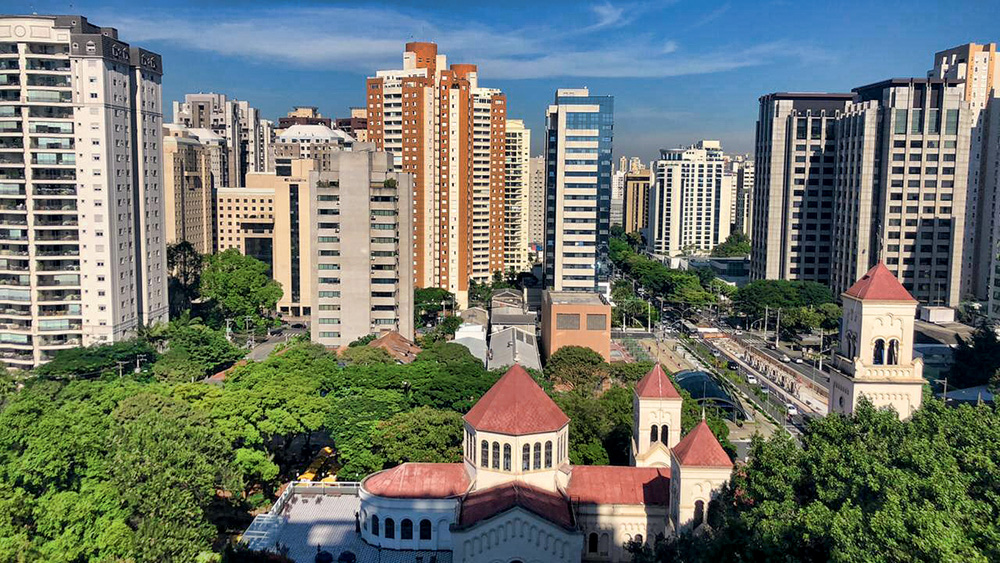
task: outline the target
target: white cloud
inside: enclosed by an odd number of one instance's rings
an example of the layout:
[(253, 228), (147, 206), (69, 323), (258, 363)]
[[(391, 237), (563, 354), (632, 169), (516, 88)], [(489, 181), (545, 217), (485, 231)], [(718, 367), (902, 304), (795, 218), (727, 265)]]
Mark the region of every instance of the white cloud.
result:
[(340, 70), (370, 74), (380, 68), (399, 68), (403, 43), (407, 41), (435, 41), (453, 62), (471, 61), (479, 64), (483, 77), (514, 79), (558, 77), (652, 78), (720, 72), (787, 59), (809, 60), (824, 57), (823, 53), (789, 42), (780, 41), (743, 47), (726, 46), (711, 50), (683, 51), (677, 41), (647, 33), (602, 38), (599, 34), (590, 34), (586, 43), (573, 39), (582, 33), (628, 27), (631, 18), (645, 9), (640, 5), (624, 7), (606, 3), (592, 5), (590, 11), (597, 22), (575, 28), (561, 22), (558, 28), (539, 25), (510, 28), (473, 21), (447, 21), (413, 16), (394, 8), (344, 7), (301, 8), (286, 6), (276, 9), (243, 9), (206, 18), (203, 12), (178, 12), (166, 17), (134, 17), (113, 12), (100, 17), (125, 31), (126, 40), (145, 45), (155, 42), (263, 62), (294, 65), (315, 70)]

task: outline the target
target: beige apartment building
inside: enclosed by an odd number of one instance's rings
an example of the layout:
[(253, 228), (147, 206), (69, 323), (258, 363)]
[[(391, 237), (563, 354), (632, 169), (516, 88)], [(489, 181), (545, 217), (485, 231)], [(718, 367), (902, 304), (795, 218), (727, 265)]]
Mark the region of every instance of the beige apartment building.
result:
[[(546, 205), (545, 198), (545, 158), (542, 156), (530, 157), (529, 166), (530, 182), (529, 187), (530, 193), (529, 229), (529, 242), (532, 247), (539, 250), (544, 246)], [(542, 260), (540, 255), (536, 257), (536, 261)]]
[(530, 240), (529, 235), (531, 183), (530, 170), (530, 129), (525, 128), (522, 120), (508, 119), (506, 126), (506, 144), (505, 180), (506, 188), (504, 196), (504, 265), (507, 270), (512, 269), (516, 272), (528, 271), (531, 267), (529, 256)]
[[(187, 240), (201, 254), (212, 254), (215, 249), (215, 225), (214, 208), (215, 204), (213, 167), (213, 145), (203, 143), (187, 129), (176, 125), (165, 125), (163, 135), (163, 175), (166, 243), (172, 244)], [(214, 145), (214, 151), (218, 153), (218, 146)]]
[(407, 43), (403, 57), (403, 69), (379, 71), (367, 81), (367, 137), (379, 149), (392, 153), (399, 170), (412, 175), (414, 183), (414, 281), (418, 287), (441, 287), (455, 294), (460, 306), (467, 306), (469, 279), (488, 280), (494, 270), (504, 270), (504, 213), (506, 126), (506, 97), (497, 89), (479, 88), (477, 66), (470, 64), (448, 64), (445, 55), (438, 53), (436, 43)]
[(275, 138), (273, 146), (274, 160), (312, 159), (317, 160), (319, 171), (327, 171), (331, 170), (336, 153), (345, 150), (350, 150), (355, 141), (351, 136), (342, 131), (333, 129), (325, 125), (319, 124), (295, 124), (290, 126)]
[(626, 233), (635, 232), (644, 232), (647, 226), (649, 210), (650, 187), (653, 180), (653, 172), (638, 163), (638, 169), (632, 169), (623, 176), (623, 227)]
[(0, 16), (0, 361), (8, 366), (27, 369), (50, 360), (59, 349), (115, 342), (134, 336), (140, 326), (168, 320), (162, 153), (161, 56), (119, 40), (117, 29), (95, 26), (80, 16)]
[(727, 238), (731, 228), (735, 194), (735, 182), (727, 180), (724, 172), (726, 164), (721, 145), (718, 141), (702, 141), (690, 147), (681, 149), (663, 149), (656, 165), (656, 182), (649, 195), (647, 247), (652, 253), (665, 256), (675, 256), (687, 253), (707, 253)]
[(210, 93), (186, 94), (184, 102), (173, 101), (173, 123), (195, 129), (207, 129), (226, 139), (227, 153), (225, 177), (220, 178), (219, 186), (244, 186), (247, 173), (269, 171), (272, 164), (270, 157), (272, 149), (273, 123), (261, 118), (259, 110), (243, 100), (230, 99), (224, 94)]
[(733, 231), (742, 233), (749, 236), (751, 227), (752, 207), (753, 202), (754, 166), (752, 155), (737, 155), (730, 160), (729, 166), (736, 180), (734, 214), (733, 219)]
[(312, 339), (330, 347), (343, 345), (372, 332), (395, 330), (412, 340), (412, 283), (408, 266), (412, 260), (412, 249), (405, 243), (411, 209), (409, 175), (396, 173), (391, 155), (360, 145), (356, 151), (334, 153), (328, 170), (319, 170), (318, 161), (302, 159), (276, 159), (274, 172), (248, 174), (246, 188), (222, 188), (216, 192), (219, 252), (232, 247), (269, 265), (272, 278), (280, 283), (284, 292), (277, 308), (284, 318), (311, 321)]

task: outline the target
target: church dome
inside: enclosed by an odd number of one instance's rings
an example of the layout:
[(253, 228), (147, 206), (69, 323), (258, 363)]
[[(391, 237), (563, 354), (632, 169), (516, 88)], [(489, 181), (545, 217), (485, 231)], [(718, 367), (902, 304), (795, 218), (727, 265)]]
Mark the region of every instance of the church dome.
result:
[(473, 407), (464, 417), (465, 421), (477, 431), (490, 432), (511, 435), (524, 435), (558, 431), (568, 423), (569, 419), (544, 391), (520, 365), (513, 365)]

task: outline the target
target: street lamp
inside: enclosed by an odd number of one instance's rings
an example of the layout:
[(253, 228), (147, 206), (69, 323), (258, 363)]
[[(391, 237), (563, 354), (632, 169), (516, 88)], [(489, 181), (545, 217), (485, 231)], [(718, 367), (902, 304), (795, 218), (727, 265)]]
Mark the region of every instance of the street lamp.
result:
[(935, 379), (934, 382), (943, 384), (943, 390), (942, 397), (946, 406), (947, 404), (947, 378), (942, 379)]

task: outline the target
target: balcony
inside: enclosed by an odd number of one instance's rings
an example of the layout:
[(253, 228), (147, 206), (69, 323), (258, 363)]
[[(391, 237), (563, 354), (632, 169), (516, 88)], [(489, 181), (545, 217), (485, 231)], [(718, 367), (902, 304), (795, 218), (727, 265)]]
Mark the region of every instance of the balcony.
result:
[[(54, 122), (37, 121), (29, 123), (29, 133), (54, 134), (72, 134), (74, 131), (72, 122)], [(18, 121), (18, 131), (20, 131), (20, 124)]]
[(37, 325), (38, 331), (55, 332), (80, 331), (82, 328), (82, 322), (78, 320), (62, 319), (51, 319), (47, 320), (40, 320)]
[[(76, 187), (72, 185), (48, 184), (34, 184), (32, 193), (36, 196), (47, 196), (51, 197), (66, 196), (76, 196)], [(22, 186), (21, 191), (21, 195), (25, 194)]]
[(51, 246), (37, 247), (35, 253), (36, 257), (58, 257), (79, 256), (79, 247), (75, 245), (62, 245), (56, 246)]
[(26, 54), (43, 55), (69, 55), (69, 47), (65, 44), (54, 44), (32, 43), (28, 43)]
[[(34, 226), (39, 227), (60, 227), (77, 226), (79, 223), (77, 216), (57, 215), (52, 216), (46, 215), (37, 215), (35, 218)], [(0, 215), (0, 222), (2, 222), (3, 215)]]
[[(34, 363), (34, 358), (31, 351), (5, 350), (0, 350), (0, 360), (25, 363)], [(3, 344), (0, 344), (0, 348), (2, 348)]]
[(0, 133), (19, 133), (22, 131), (21, 122), (19, 121), (0, 121)]
[[(81, 300), (81, 296), (79, 290), (41, 290), (37, 292), (37, 300), (40, 302), (77, 302)], [(27, 298), (30, 299), (30, 294)]]
[[(34, 211), (77, 211), (77, 202), (74, 200), (34, 200)], [(2, 204), (2, 200), (0, 200), (0, 210), (4, 209)]]
[(68, 305), (57, 305), (53, 306), (47, 305), (39, 307), (39, 316), (44, 317), (60, 317), (79, 316), (83, 313), (80, 304), (70, 304)]
[(24, 305), (4, 304), (0, 306), (0, 316), (31, 316), (31, 309), (30, 305)]
[[(38, 275), (36, 281), (38, 287), (78, 287), (80, 284), (80, 276), (76, 274), (54, 274), (50, 275)], [(1, 284), (5, 274), (0, 274), (0, 282)]]
[(70, 71), (70, 61), (67, 59), (45, 59), (29, 58), (27, 61), (26, 69), (30, 71), (42, 71), (49, 72)]
[(16, 229), (0, 228), (0, 241), (27, 241), (27, 231), (23, 229)]
[(0, 258), (0, 271), (4, 271), (25, 272), (29, 271), (29, 263), (27, 260), (23, 260)]
[(15, 102), (20, 101), (20, 89), (0, 89), (0, 102)]
[(0, 199), (0, 212), (6, 211), (25, 212), (26, 208), (25, 199), (17, 199), (11, 198), (9, 199)]
[(12, 136), (10, 137), (0, 137), (0, 151), (9, 150), (23, 150), (23, 138), (18, 136)]
[(26, 287), (30, 286), (30, 276), (23, 274), (10, 274), (0, 273), (0, 285), (5, 286), (22, 287)]
[(11, 347), (30, 348), (32, 345), (32, 336), (21, 334), (0, 332), (0, 348), (6, 349)]
[(63, 90), (33, 90), (29, 89), (26, 95), (26, 102), (51, 103), (72, 103), (72, 92)]
[(27, 226), (27, 214), (22, 214), (0, 213), (0, 225)]
[[(35, 242), (49, 242), (72, 241), (80, 240), (77, 231), (43, 231), (35, 230)], [(0, 240), (3, 240), (2, 233), (2, 229), (0, 229)]]
[(23, 321), (0, 319), (0, 331), (8, 331), (31, 332), (31, 320), (21, 320)]
[(79, 261), (73, 260), (38, 260), (36, 263), (36, 270), (46, 272), (71, 271), (80, 271), (80, 266)]
[(27, 77), (27, 85), (30, 86), (57, 87), (70, 87), (71, 85), (70, 75), (54, 75), (32, 74)]
[(17, 152), (0, 152), (0, 166), (13, 165), (23, 167), (24, 163), (23, 153)]
[[(67, 150), (72, 150), (74, 147), (74, 139), (69, 137), (32, 137), (30, 142), (33, 149)], [(0, 148), (2, 148), (2, 140), (0, 140)]]
[(73, 107), (30, 106), (28, 113), (29, 117), (36, 118), (61, 119), (73, 119)]
[(16, 245), (0, 244), (0, 256), (28, 256), (28, 249), (27, 245)]
[(38, 342), (41, 347), (67, 347), (80, 346), (82, 340), (79, 336), (61, 335), (44, 335), (39, 337)]
[(19, 60), (15, 58), (10, 59), (6, 58), (0, 60), (0, 71), (7, 70), (19, 70)]
[(31, 297), (30, 290), (24, 289), (4, 288), (0, 288), (0, 301), (29, 302), (31, 301)]
[[(44, 168), (34, 168), (32, 175), (34, 180), (40, 180), (44, 181), (49, 180), (74, 181), (76, 178), (76, 173), (75, 169), (69, 168), (64, 169)], [(23, 170), (21, 170), (21, 179), (23, 179)], [(18, 178), (9, 178), (13, 180)]]
[[(0, 181), (25, 180), (25, 172), (23, 168), (0, 168)], [(75, 172), (70, 170), (69, 172), (74, 172), (73, 179), (75, 179)]]

